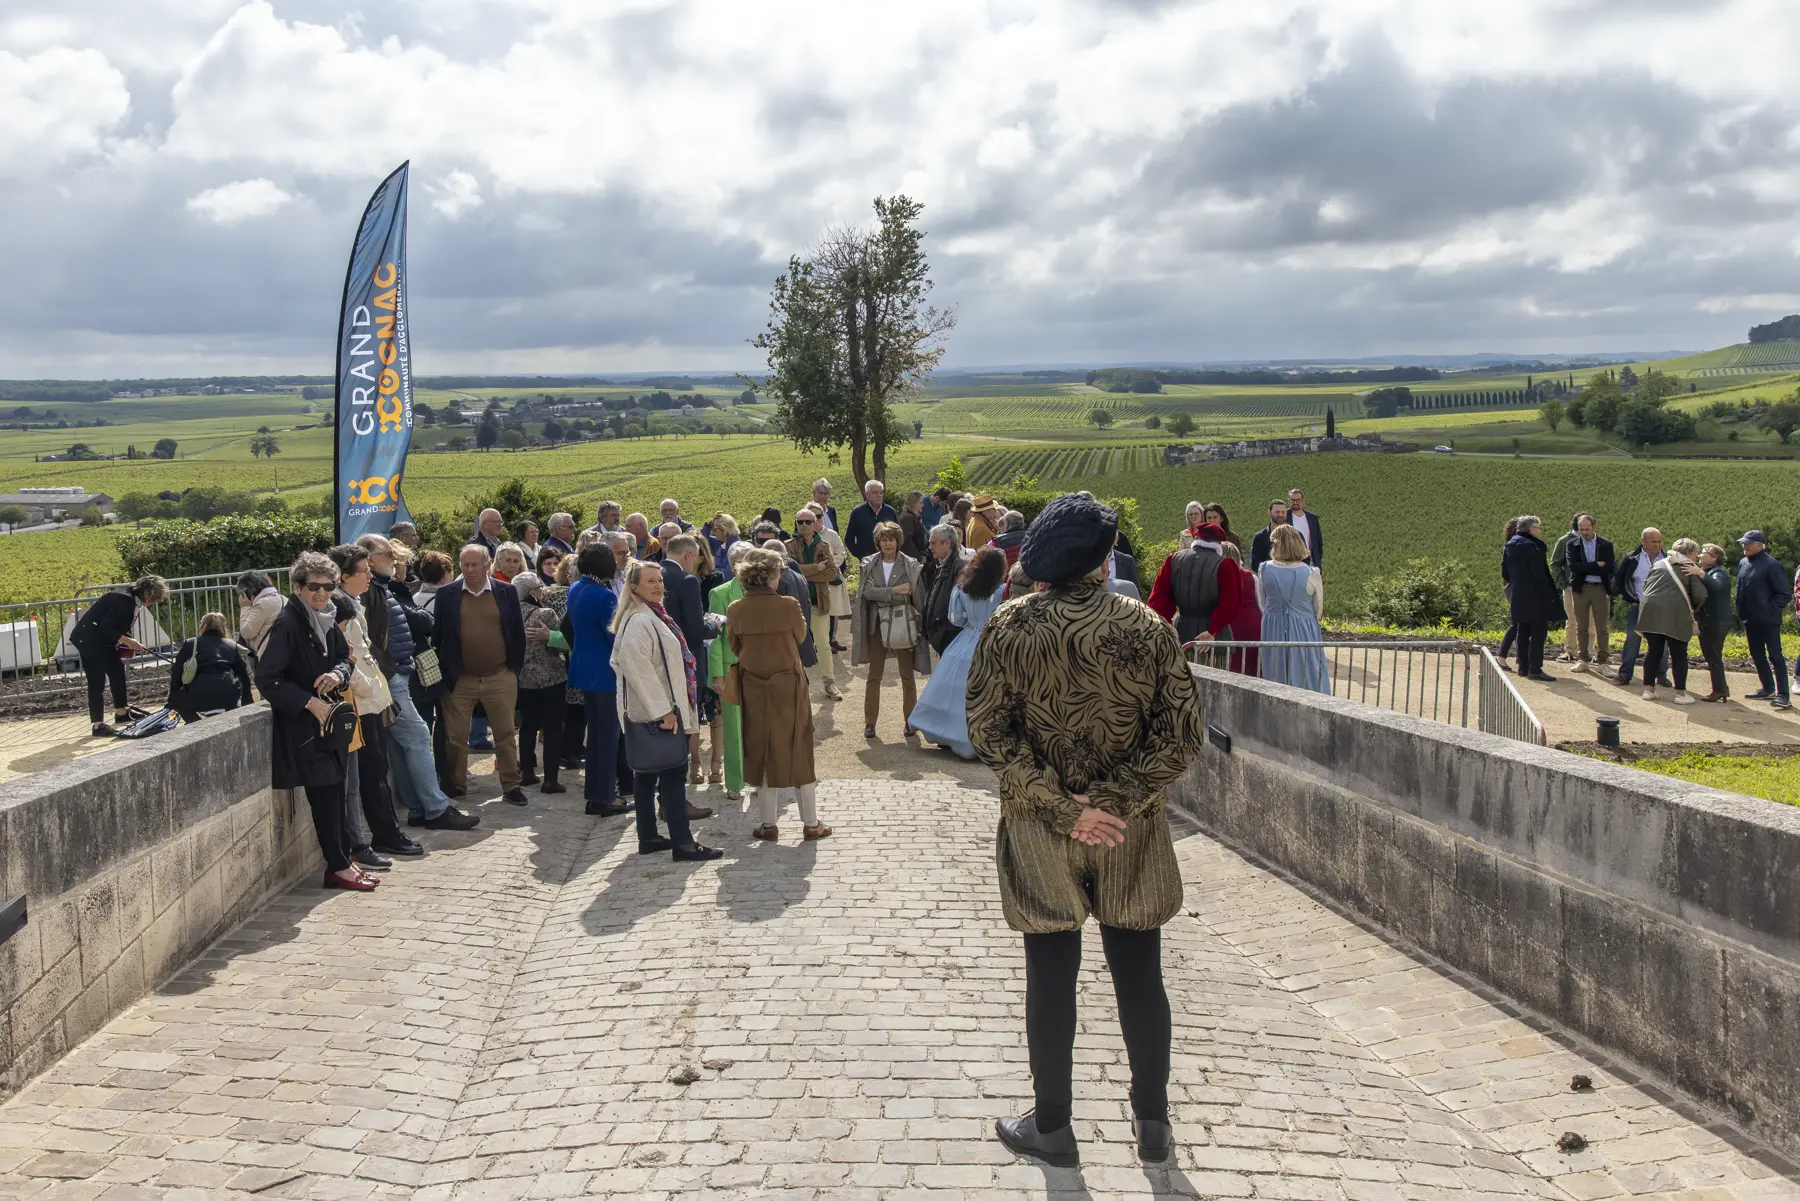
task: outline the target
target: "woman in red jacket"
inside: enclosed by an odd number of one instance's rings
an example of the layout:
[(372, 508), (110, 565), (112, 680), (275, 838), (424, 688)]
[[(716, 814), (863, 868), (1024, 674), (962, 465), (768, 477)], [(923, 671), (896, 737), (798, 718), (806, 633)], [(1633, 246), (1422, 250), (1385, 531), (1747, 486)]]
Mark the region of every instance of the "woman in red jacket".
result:
[[(1258, 611), (1253, 578), (1220, 548), (1227, 541), (1224, 529), (1207, 523), (1196, 529), (1194, 543), (1166, 559), (1153, 585), (1147, 605), (1175, 627), (1183, 642), (1233, 638), (1236, 625)], [(1216, 595), (1207, 608), (1205, 595), (1191, 582), (1178, 584), (1177, 577), (1185, 581), (1202, 581), (1209, 575), (1216, 580)], [(1254, 656), (1235, 657), (1231, 670), (1254, 675), (1256, 665), (1241, 661)]]

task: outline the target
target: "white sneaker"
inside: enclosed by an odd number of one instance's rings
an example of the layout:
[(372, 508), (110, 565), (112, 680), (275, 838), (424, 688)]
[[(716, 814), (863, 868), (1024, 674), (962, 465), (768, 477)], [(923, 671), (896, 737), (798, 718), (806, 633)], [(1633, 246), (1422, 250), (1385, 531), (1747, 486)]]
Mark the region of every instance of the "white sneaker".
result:
[(1642, 694), (1643, 699), (1650, 700), (1656, 700), (1656, 691), (1652, 688), (1646, 688)]
[(1696, 698), (1685, 692), (1678, 692), (1672, 698), (1673, 703), (1680, 705), (1691, 705), (1696, 703)]
[(1590, 664), (1585, 661), (1576, 661), (1570, 669), (1573, 673), (1587, 673), (1590, 669)]

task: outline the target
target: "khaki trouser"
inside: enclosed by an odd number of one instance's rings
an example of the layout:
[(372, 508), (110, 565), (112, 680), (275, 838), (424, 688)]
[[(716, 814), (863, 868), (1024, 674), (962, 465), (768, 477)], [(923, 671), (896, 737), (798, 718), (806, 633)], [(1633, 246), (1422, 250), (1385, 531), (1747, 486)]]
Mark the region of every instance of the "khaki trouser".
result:
[[(1576, 657), (1579, 662), (1593, 662), (1602, 666), (1608, 665), (1610, 659), (1609, 630), (1611, 599), (1603, 585), (1590, 583), (1573, 591), (1569, 628), (1572, 640), (1576, 645)], [(1590, 661), (1590, 629), (1593, 634), (1593, 656)]]
[(450, 781), (456, 791), (466, 791), (468, 774), (468, 739), (472, 715), (478, 701), (485, 708), (496, 750), (496, 765), (502, 789), (508, 791), (521, 787), (515, 719), (517, 695), (517, 676), (504, 668), (496, 672), (481, 677), (466, 672), (457, 678), (454, 689), (443, 698), (447, 750), (450, 758)]
[(877, 722), (880, 706), (880, 695), (885, 663), (890, 658), (896, 662), (902, 686), (904, 719), (908, 727), (917, 697), (913, 649), (890, 650), (879, 643), (879, 630), (871, 630), (867, 643), (868, 673), (865, 694), (865, 725), (872, 726)]
[(797, 788), (774, 788), (759, 786), (757, 790), (762, 824), (772, 826), (777, 824), (780, 801), (784, 799), (796, 799), (804, 827), (814, 827), (820, 824), (816, 807), (816, 784), (808, 784)]

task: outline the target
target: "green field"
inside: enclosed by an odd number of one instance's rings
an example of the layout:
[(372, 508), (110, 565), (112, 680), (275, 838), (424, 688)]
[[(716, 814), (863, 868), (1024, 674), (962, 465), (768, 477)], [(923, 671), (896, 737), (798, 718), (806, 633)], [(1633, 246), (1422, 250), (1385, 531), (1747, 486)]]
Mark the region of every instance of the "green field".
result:
[[(1149, 541), (1172, 542), (1188, 500), (1220, 500), (1245, 532), (1259, 528), (1266, 501), (1298, 483), (1328, 523), (1328, 612), (1342, 619), (1361, 609), (1365, 583), (1414, 557), (1459, 558), (1470, 564), (1498, 610), (1498, 529), (1508, 515), (1535, 510), (1554, 531), (1575, 508), (1592, 508), (1615, 539), (1652, 522), (1671, 533), (1722, 541), (1748, 526), (1787, 517), (1800, 480), (1799, 450), (1744, 427), (1739, 439), (1657, 447), (1658, 454), (1774, 455), (1770, 462), (1661, 462), (1637, 458), (1585, 430), (1549, 431), (1530, 408), (1456, 408), (1368, 420), (1354, 391), (1341, 387), (1180, 385), (1158, 395), (1109, 395), (1078, 384), (1020, 385), (927, 395), (901, 409), (902, 420), (922, 422), (926, 436), (893, 454), (889, 480), (896, 490), (922, 485), (955, 454), (977, 487), (999, 488), (1024, 475), (1047, 487), (1138, 497)], [(331, 429), (311, 427), (323, 416), (292, 393), (57, 404), (58, 411), (117, 423), (64, 430), (0, 431), (0, 489), (77, 484), (113, 495), (211, 485), (316, 503), (331, 481)], [(725, 508), (744, 518), (770, 503), (790, 512), (820, 473), (838, 480), (840, 501), (854, 504), (849, 472), (764, 435), (694, 435), (568, 444), (553, 449), (413, 454), (404, 489), (413, 509), (447, 512), (469, 495), (520, 474), (565, 495), (586, 521), (601, 496), (644, 510), (673, 495), (693, 514)], [(1144, 422), (1186, 413), (1201, 427), (1186, 441), (1322, 434), (1328, 406), (1345, 434), (1372, 432), (1429, 447), (1441, 442), (1497, 457), (1345, 454), (1168, 468), (1161, 449), (1174, 438)], [(0, 558), (0, 598), (43, 598), (120, 574), (112, 530), (15, 535)], [(1800, 373), (1695, 381), (1702, 390), (1673, 402), (1696, 410), (1716, 400), (1775, 398), (1800, 386)], [(160, 436), (178, 440), (177, 459), (46, 463), (33, 458), (83, 441), (102, 453), (151, 447)], [(1502, 392), (1524, 386), (1524, 375), (1455, 375), (1419, 388)], [(1701, 372), (1737, 362), (1739, 347), (1646, 366)], [(419, 394), (437, 408), (448, 400), (538, 394), (522, 387)], [(278, 432), (282, 453), (270, 462), (249, 455), (249, 436), (262, 424)], [(471, 431), (442, 426), (415, 431), (415, 451)], [(641, 388), (552, 389), (559, 399), (646, 392)], [(729, 413), (758, 423), (773, 416), (772, 405), (732, 406)], [(1112, 428), (1099, 431), (1086, 420), (1096, 406), (1115, 414)], [(676, 393), (682, 400), (736, 395), (730, 387)]]

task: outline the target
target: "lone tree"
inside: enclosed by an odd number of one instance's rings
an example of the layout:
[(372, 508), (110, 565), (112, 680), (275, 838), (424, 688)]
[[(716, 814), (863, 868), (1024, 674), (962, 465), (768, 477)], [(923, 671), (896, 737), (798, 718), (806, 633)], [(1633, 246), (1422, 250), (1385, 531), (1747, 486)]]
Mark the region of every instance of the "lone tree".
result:
[(158, 440), (153, 447), (151, 454), (153, 458), (164, 459), (173, 459), (177, 452), (178, 442), (174, 439), (165, 437)]
[(918, 220), (924, 207), (907, 196), (874, 199), (875, 227), (831, 229), (808, 258), (793, 257), (772, 291), (769, 324), (752, 342), (768, 356), (769, 375), (754, 384), (759, 392), (775, 397), (777, 426), (803, 452), (827, 449), (835, 463), (842, 448), (850, 449), (852, 472), (859, 489), (869, 480), (886, 478), (888, 448), (908, 440), (907, 426), (894, 415), (892, 406), (912, 392), (940, 361), (956, 315), (926, 303), (932, 284)]
[(1552, 399), (1545, 402), (1538, 408), (1538, 415), (1549, 428), (1552, 433), (1556, 432), (1567, 414), (1564, 405), (1558, 400)]
[(249, 448), (254, 458), (259, 457), (271, 458), (280, 453), (279, 439), (264, 426), (249, 439)]
[(1800, 426), (1800, 389), (1793, 394), (1776, 402), (1757, 420), (1758, 427), (1766, 431), (1776, 433), (1783, 444), (1787, 443), (1791, 434)]
[(28, 512), (24, 507), (17, 505), (7, 505), (0, 508), (0, 524), (4, 524), (10, 531), (23, 523), (29, 518)]
[(1114, 415), (1110, 409), (1096, 406), (1087, 413), (1087, 421), (1099, 428), (1104, 429), (1110, 427), (1114, 421)]
[(476, 445), (483, 450), (490, 449), (500, 441), (500, 428), (497, 422), (493, 420), (491, 414), (484, 417), (476, 426)]
[(1189, 414), (1181, 413), (1176, 415), (1167, 422), (1167, 429), (1173, 435), (1179, 437), (1185, 437), (1192, 434), (1195, 429), (1195, 422)]
[(1336, 426), (1334, 409), (1328, 405), (1326, 424), (1326, 438), (1336, 438)]

